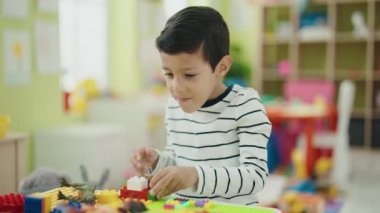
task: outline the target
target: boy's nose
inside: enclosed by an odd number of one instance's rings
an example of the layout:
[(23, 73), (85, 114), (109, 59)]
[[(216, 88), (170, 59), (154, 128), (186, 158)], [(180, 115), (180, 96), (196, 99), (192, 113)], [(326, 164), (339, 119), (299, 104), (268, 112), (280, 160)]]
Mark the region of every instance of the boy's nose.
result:
[(184, 90), (185, 87), (181, 79), (179, 78), (175, 78), (174, 80), (173, 78), (172, 86), (173, 90), (178, 93), (179, 92), (185, 91)]

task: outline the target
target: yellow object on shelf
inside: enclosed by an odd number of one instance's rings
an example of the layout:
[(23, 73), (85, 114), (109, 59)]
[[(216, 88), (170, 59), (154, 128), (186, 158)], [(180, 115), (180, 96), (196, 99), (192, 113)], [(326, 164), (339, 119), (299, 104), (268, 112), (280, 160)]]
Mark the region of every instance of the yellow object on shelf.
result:
[(0, 115), (0, 139), (4, 138), (7, 134), (9, 130), (10, 117), (7, 115)]

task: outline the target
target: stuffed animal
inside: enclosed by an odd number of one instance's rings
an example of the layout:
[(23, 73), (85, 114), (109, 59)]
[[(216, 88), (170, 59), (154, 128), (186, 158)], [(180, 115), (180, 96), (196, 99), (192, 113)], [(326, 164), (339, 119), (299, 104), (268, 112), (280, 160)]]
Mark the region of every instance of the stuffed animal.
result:
[[(32, 174), (25, 178), (20, 182), (19, 192), (23, 194), (29, 194), (31, 193), (47, 191), (61, 186), (61, 180), (63, 179), (69, 182), (72, 178), (67, 174), (63, 172), (54, 170), (49, 168), (40, 168), (35, 170)], [(87, 171), (84, 165), (80, 165), (80, 169), (82, 181), (86, 184), (90, 184), (96, 186), (97, 189), (103, 189), (105, 184), (108, 179), (110, 171), (109, 169), (105, 169), (100, 178), (98, 182), (91, 181), (88, 177)]]
[(66, 181), (70, 181), (71, 177), (63, 172), (58, 171), (48, 168), (40, 168), (36, 170), (32, 173), (32, 174), (25, 178), (20, 182), (19, 192), (23, 194), (29, 194), (37, 192), (41, 192), (60, 187), (60, 181), (61, 179), (65, 179)]

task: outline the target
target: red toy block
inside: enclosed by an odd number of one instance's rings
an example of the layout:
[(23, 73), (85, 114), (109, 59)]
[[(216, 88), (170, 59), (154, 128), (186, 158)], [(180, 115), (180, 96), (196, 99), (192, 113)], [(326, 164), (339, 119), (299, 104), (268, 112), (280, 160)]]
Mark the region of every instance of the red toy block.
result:
[(0, 212), (21, 213), (24, 211), (24, 198), (22, 194), (18, 194), (10, 193), (11, 194), (1, 195), (0, 196)]
[(148, 200), (148, 189), (145, 189), (141, 191), (128, 190), (126, 187), (122, 187), (120, 191), (120, 197), (123, 198), (134, 198)]

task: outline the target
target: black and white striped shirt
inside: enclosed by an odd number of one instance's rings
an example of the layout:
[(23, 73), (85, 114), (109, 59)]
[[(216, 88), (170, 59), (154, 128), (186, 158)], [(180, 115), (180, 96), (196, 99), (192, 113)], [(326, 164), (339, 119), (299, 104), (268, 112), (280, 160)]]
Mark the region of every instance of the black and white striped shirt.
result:
[(170, 98), (166, 111), (167, 145), (164, 152), (160, 152), (160, 157), (155, 172), (167, 166), (173, 165), (182, 166), (195, 166), (199, 177), (198, 185), (194, 188), (181, 191), (176, 194), (187, 198), (204, 199), (212, 199), (217, 201), (248, 205), (256, 204), (258, 202), (255, 194), (262, 190), (268, 176), (267, 161), (267, 144), (271, 129), (271, 124), (266, 114), (262, 103), (257, 92), (251, 88), (245, 88), (238, 85), (232, 85), (224, 93), (215, 99), (207, 101), (200, 109), (192, 113), (187, 113), (182, 110), (174, 99)]

